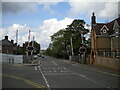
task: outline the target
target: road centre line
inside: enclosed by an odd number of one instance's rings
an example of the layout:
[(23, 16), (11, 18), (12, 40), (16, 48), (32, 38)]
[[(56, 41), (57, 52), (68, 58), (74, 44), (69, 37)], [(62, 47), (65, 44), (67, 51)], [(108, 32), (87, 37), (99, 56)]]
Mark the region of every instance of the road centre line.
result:
[(85, 76), (87, 75), (79, 74), (78, 74), (70, 70), (65, 68), (65, 67), (63, 67), (59, 66), (59, 67), (64, 68), (66, 69), (64, 70), (66, 70), (72, 73), (73, 74), (83, 78), (95, 83), (104, 87), (108, 88), (112, 90), (115, 90), (113, 89), (112, 88), (102, 84), (98, 82), (87, 77)]
[[(88, 68), (80, 67), (81, 68), (88, 70), (94, 71), (97, 72), (106, 74), (118, 77), (120, 77), (120, 74), (117, 74), (106, 72), (99, 70), (93, 70)], [(72, 64), (71, 65), (78, 67), (80, 66), (73, 64)], [(70, 64), (70, 62), (64, 61), (65, 62)]]
[(11, 75), (5, 74), (3, 74), (3, 76), (13, 78), (15, 79), (24, 81), (24, 82), (37, 88), (45, 88), (45, 87), (37, 83), (23, 78)]
[(50, 86), (45, 76), (42, 71), (40, 66), (38, 67), (43, 77), (48, 88), (50, 88)]

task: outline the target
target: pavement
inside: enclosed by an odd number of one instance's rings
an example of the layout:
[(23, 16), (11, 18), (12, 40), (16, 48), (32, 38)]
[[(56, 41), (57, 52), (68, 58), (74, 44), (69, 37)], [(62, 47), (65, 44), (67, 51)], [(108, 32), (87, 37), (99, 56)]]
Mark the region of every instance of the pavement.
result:
[(70, 89), (74, 89), (89, 88), (93, 88), (95, 89), (100, 88), (104, 88), (110, 90), (114, 90), (119, 88), (118, 83), (119, 85), (118, 80), (120, 76), (120, 72), (115, 71), (107, 69), (89, 65), (82, 64), (78, 64), (78, 63), (66, 60), (57, 59), (55, 58), (46, 56), (45, 58), (39, 58), (32, 62), (34, 63), (30, 64), (9, 64), (5, 63), (2, 65), (3, 69), (3, 88), (34, 88), (49, 89), (53, 89), (51, 90), (57, 89), (61, 89), (61, 90), (69, 88)]

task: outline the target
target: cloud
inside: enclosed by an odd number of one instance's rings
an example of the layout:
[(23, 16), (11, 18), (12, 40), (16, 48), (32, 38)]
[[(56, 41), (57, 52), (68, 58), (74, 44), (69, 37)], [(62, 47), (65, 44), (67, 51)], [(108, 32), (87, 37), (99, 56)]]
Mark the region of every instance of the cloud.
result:
[(32, 41), (32, 37), (35, 36), (35, 40), (39, 43), (41, 44), (42, 49), (46, 49), (51, 41), (51, 40), (50, 36), (52, 35), (59, 30), (62, 29), (66, 28), (67, 26), (68, 25), (72, 23), (73, 19), (69, 18), (64, 18), (64, 19), (59, 21), (55, 18), (51, 18), (53, 19), (45, 20), (44, 19), (43, 25), (39, 26), (40, 27), (32, 28), (26, 27), (26, 23), (25, 25), (15, 24), (12, 25), (12, 26), (5, 28), (2, 29), (2, 32), (1, 31), (0, 34), (2, 33), (2, 34), (3, 39), (5, 35), (8, 35), (10, 40), (12, 39), (15, 40), (16, 38), (15, 39), (16, 35), (16, 30), (18, 29), (19, 31), (18, 42), (21, 46), (25, 41), (28, 41), (28, 30), (31, 29), (31, 39)]
[(92, 12), (95, 12), (98, 17), (103, 18), (116, 18), (118, 14), (117, 10), (118, 12), (118, 3), (116, 2), (69, 2), (69, 4), (71, 7), (70, 11), (69, 12), (69, 16), (74, 17), (79, 15), (83, 15), (83, 14), (87, 13), (87, 16), (90, 16)]
[(16, 14), (22, 12), (35, 12), (37, 8), (37, 3), (32, 3), (28, 2), (24, 3), (26, 2), (3, 2), (2, 5), (2, 10), (3, 14), (6, 14), (10, 12)]

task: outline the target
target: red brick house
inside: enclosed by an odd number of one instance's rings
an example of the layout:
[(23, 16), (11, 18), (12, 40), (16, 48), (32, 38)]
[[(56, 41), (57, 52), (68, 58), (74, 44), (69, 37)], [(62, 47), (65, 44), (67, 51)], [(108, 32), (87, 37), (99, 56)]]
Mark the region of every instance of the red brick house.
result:
[(16, 54), (17, 49), (17, 45), (16, 43), (15, 45), (13, 40), (9, 41), (8, 39), (8, 35), (7, 37), (6, 35), (4, 39), (0, 41), (0, 46), (2, 49), (1, 48), (0, 53), (9, 54)]
[(112, 21), (107, 23), (97, 23), (96, 20), (96, 15), (95, 17), (94, 13), (92, 13), (91, 22), (91, 47), (90, 62), (92, 64), (94, 63), (97, 55), (105, 56), (114, 57), (120, 57), (120, 42), (119, 44), (120, 40), (120, 17), (119, 17)]

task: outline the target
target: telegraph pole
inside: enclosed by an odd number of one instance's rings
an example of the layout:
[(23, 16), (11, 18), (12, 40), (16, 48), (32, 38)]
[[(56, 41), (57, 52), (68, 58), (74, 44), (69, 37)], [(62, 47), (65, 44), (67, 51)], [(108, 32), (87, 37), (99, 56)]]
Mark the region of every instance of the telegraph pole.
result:
[(16, 50), (15, 54), (17, 55), (18, 49), (17, 44), (18, 46), (18, 30), (16, 30)]
[(72, 37), (70, 38), (71, 44), (71, 46), (72, 56), (74, 56), (73, 48)]
[(16, 42), (18, 45), (18, 30), (16, 30)]

